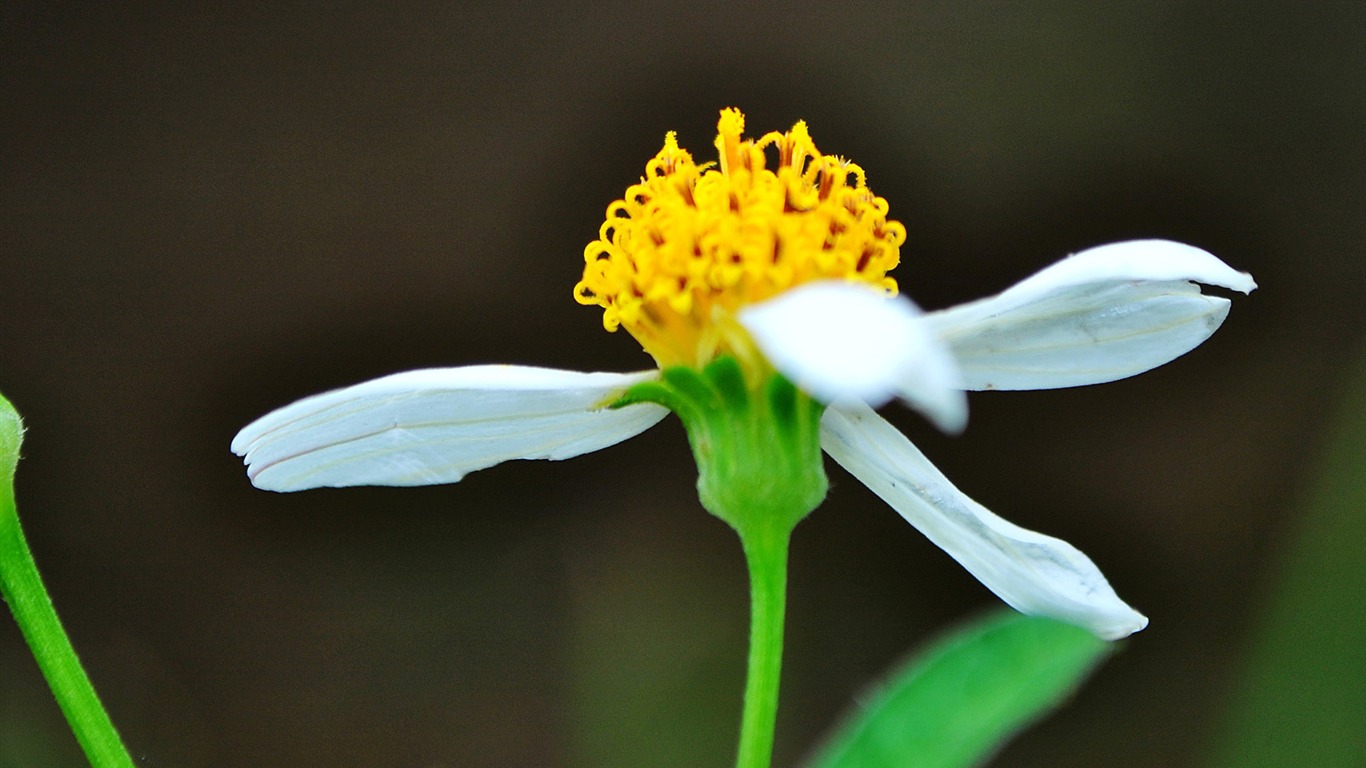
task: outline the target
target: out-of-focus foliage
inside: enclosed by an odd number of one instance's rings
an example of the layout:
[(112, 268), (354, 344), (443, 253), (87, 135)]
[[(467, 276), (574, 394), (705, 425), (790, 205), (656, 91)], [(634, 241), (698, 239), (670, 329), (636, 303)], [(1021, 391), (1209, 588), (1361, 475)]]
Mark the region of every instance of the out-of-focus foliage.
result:
[(953, 631), (899, 669), (861, 711), (854, 713), (810, 764), (814, 768), (949, 768), (977, 765), (1014, 734), (1064, 701), (1113, 647), (1082, 629), (1051, 620), (1008, 612), (994, 615)]
[(1230, 712), (1217, 742), (1210, 768), (1305, 766), (1328, 768), (1366, 765), (1366, 614), (1361, 601), (1366, 595), (1366, 562), (1361, 555), (1361, 543), (1366, 540), (1366, 361), (1364, 357), (1347, 385), (1345, 398), (1331, 430), (1316, 476), (1292, 516), (1300, 527), (1282, 556), (1274, 586), (1247, 659), (1245, 673), (1238, 682)]

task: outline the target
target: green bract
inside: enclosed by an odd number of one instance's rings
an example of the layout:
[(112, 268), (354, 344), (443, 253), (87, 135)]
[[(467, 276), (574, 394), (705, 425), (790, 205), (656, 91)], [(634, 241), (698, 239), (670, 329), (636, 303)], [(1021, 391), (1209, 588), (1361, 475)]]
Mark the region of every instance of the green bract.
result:
[(698, 489), (702, 506), (743, 534), (764, 530), (785, 535), (823, 500), (828, 489), (820, 443), (820, 419), (825, 407), (797, 389), (780, 374), (748, 377), (736, 358), (725, 355), (700, 370), (680, 365), (662, 370), (660, 379), (636, 384), (614, 405), (618, 407), (641, 402), (656, 402), (677, 414), (685, 426), (699, 472)]

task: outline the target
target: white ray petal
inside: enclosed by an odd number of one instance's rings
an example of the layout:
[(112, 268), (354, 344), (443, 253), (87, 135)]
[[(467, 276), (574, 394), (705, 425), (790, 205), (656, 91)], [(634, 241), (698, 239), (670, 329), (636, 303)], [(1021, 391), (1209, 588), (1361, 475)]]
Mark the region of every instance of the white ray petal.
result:
[(956, 366), (950, 352), (927, 330), (922, 313), (908, 298), (891, 298), (865, 285), (825, 280), (803, 285), (768, 301), (744, 308), (738, 318), (772, 365), (802, 389), (825, 403), (850, 397), (878, 405), (897, 395), (947, 431), (961, 431), (967, 419), (967, 406)]
[(840, 403), (827, 409), (822, 420), (822, 444), (825, 451), (1011, 606), (1026, 614), (1047, 616), (1082, 626), (1105, 639), (1119, 639), (1145, 627), (1148, 620), (1121, 600), (1092, 561), (1068, 543), (1015, 525), (994, 514), (953, 486), (905, 436), (862, 403)]
[(1132, 376), (1171, 361), (1202, 343), (1218, 328), (1230, 310), (1226, 298), (1201, 294), (1198, 282), (1248, 293), (1256, 287), (1250, 275), (1234, 270), (1202, 249), (1169, 241), (1147, 240), (1123, 242), (1089, 249), (1058, 262), (996, 296), (927, 315), (926, 321), (953, 351), (968, 389), (1048, 389), (1106, 382)]
[(267, 414), (241, 430), (232, 443), (233, 452), (244, 457), (252, 483), (261, 489), (282, 491), (362, 485), (424, 485), (456, 482), (469, 472), (512, 459), (564, 459), (610, 446), (644, 431), (668, 414), (664, 408), (647, 403), (612, 409), (606, 407), (631, 385), (658, 375), (655, 371), (630, 374), (586, 373), (520, 366), (489, 365), (404, 372), (307, 398)]

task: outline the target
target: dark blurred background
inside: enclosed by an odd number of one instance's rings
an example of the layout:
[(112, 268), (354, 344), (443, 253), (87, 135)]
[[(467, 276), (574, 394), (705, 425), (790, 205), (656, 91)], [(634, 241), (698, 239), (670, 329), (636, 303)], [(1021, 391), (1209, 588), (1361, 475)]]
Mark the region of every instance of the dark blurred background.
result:
[[(449, 487), (270, 494), (252, 489), (227, 442), (250, 419), (301, 396), (398, 370), (499, 361), (596, 370), (635, 370), (651, 364), (628, 335), (602, 333), (599, 310), (576, 306), (570, 292), (606, 205), (640, 175), (668, 129), (706, 160), (721, 106), (744, 108), (753, 135), (806, 119), (821, 150), (854, 158), (911, 233), (897, 274), (904, 292), (931, 309), (993, 293), (1072, 250), (1154, 235), (1201, 245), (1256, 277), (1262, 288), (1236, 300), (1224, 329), (1190, 356), (1134, 380), (1069, 391), (973, 395), (968, 433), (946, 439), (895, 406), (887, 410), (966, 491), (1014, 522), (1068, 539), (1094, 557), (1123, 596), (1153, 619), (1065, 710), (1002, 752), (1000, 766), (1196, 765), (1229, 695), (1278, 551), (1297, 523), (1287, 512), (1311, 465), (1347, 362), (1361, 346), (1366, 142), (1366, 7), (1353, 3), (852, 3), (641, 5), (621, 2), (383, 5), (278, 3), (212, 11), (195, 4), (5, 4), (0, 12), (0, 386), (30, 427), (17, 479), (20, 512), (59, 609), (128, 744), (147, 766), (708, 766), (731, 762), (742, 686), (748, 597), (737, 539), (696, 504), (687, 443), (674, 420), (637, 440), (572, 462), (506, 464)], [(833, 466), (831, 499), (796, 531), (777, 765), (794, 765), (880, 672), (942, 628), (997, 604), (995, 598), (855, 481)], [(80, 757), (12, 622), (0, 623), (0, 766), (78, 765)]]

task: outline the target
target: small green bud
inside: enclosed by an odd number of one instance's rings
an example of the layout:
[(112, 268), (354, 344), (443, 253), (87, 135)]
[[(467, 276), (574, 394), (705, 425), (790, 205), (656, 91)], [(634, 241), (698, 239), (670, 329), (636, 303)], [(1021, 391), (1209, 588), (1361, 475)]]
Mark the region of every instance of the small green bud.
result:
[(23, 433), (22, 420), (12, 404), (0, 393), (0, 482), (11, 482), (15, 472), (19, 456)]

